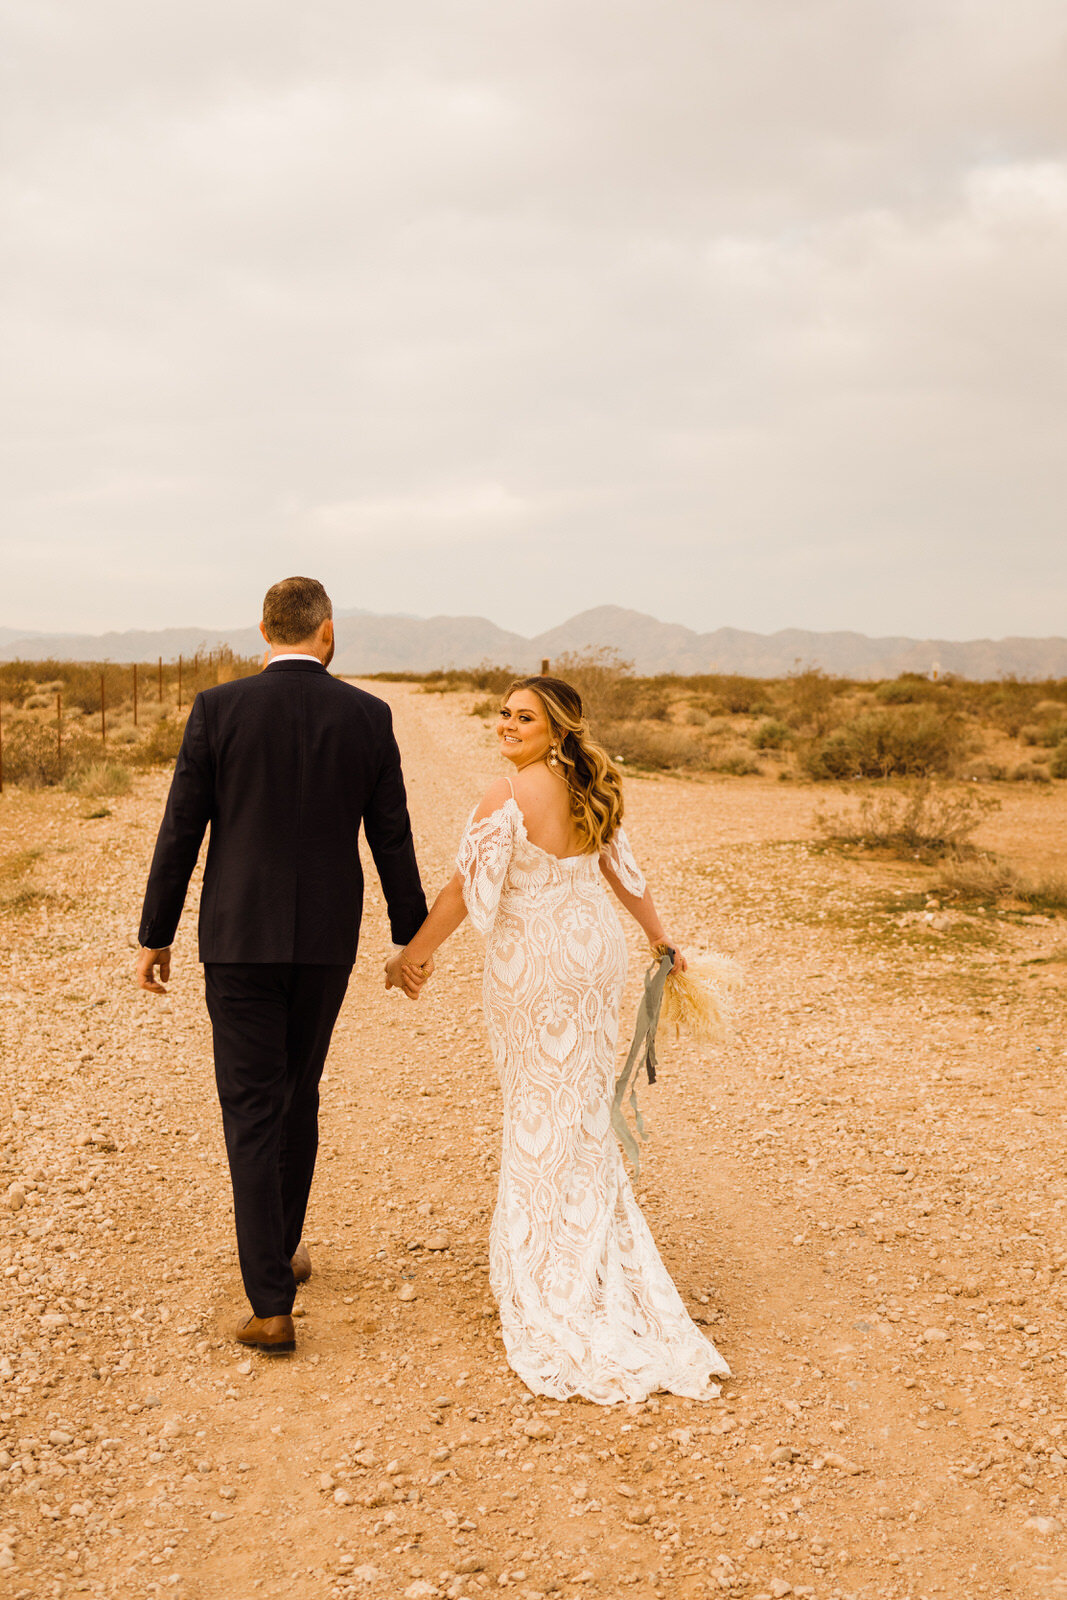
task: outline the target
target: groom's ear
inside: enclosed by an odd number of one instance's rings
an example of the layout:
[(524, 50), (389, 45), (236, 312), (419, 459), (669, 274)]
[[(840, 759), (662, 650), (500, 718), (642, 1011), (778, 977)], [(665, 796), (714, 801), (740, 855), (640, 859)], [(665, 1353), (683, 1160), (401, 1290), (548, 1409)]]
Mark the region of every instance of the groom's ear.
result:
[(271, 642), (266, 630), (264, 622), (260, 621), (259, 625), (259, 630), (265, 642), (270, 646)]

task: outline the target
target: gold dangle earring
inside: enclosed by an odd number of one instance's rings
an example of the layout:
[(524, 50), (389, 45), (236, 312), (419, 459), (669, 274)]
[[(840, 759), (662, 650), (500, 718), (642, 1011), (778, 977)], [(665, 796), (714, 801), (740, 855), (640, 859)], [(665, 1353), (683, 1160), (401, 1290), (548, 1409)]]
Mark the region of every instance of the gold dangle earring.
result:
[(556, 746), (554, 744), (550, 746), (549, 765), (555, 768), (559, 766), (558, 754)]

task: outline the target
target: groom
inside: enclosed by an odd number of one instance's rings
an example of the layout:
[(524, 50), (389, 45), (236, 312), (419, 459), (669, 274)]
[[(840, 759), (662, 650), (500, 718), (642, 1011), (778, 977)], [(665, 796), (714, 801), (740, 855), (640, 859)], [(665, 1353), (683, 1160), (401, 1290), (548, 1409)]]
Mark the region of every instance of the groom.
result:
[(357, 839), (361, 823), (383, 888), (395, 944), (407, 944), (426, 915), (390, 710), (385, 703), (326, 672), (335, 650), (331, 601), (318, 581), (294, 576), (274, 585), (265, 596), (261, 629), (271, 657), (261, 674), (211, 688), (197, 696), (190, 711), (148, 879), (139, 937), (138, 981), (142, 988), (162, 994), (170, 973), (170, 949), (205, 830), (211, 824), (199, 916), (199, 949), (213, 1034), (215, 1068), (233, 1191), (240, 1268), (253, 1314), (237, 1331), (238, 1342), (275, 1355), (295, 1349), (292, 1310), (296, 1285), (311, 1275), (311, 1262), (300, 1238), (318, 1149), (318, 1084), (357, 950), (364, 891)]

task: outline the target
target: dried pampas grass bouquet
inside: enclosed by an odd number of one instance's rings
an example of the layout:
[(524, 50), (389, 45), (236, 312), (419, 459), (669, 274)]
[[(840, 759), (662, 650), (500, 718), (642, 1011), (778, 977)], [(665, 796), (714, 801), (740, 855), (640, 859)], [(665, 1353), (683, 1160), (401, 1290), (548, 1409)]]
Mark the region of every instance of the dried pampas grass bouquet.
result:
[[(673, 1024), (676, 1038), (683, 1034), (691, 1044), (705, 1048), (723, 1045), (731, 1033), (733, 998), (742, 981), (740, 969), (732, 959), (716, 953), (708, 953), (689, 960), (685, 970), (669, 974), (666, 980), (660, 1017), (661, 1024)], [(667, 952), (667, 945), (653, 946), (655, 955), (660, 961)]]

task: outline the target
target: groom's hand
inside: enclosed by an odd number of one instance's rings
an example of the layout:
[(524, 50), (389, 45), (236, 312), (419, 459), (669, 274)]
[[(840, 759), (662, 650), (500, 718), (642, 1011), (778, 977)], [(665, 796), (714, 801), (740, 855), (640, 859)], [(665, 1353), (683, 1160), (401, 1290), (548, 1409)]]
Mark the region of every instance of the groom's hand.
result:
[[(171, 948), (161, 949), (141, 948), (136, 965), (137, 982), (140, 988), (158, 994), (166, 994), (165, 984), (170, 978)], [(159, 980), (155, 976), (155, 969), (158, 965), (159, 971)]]

